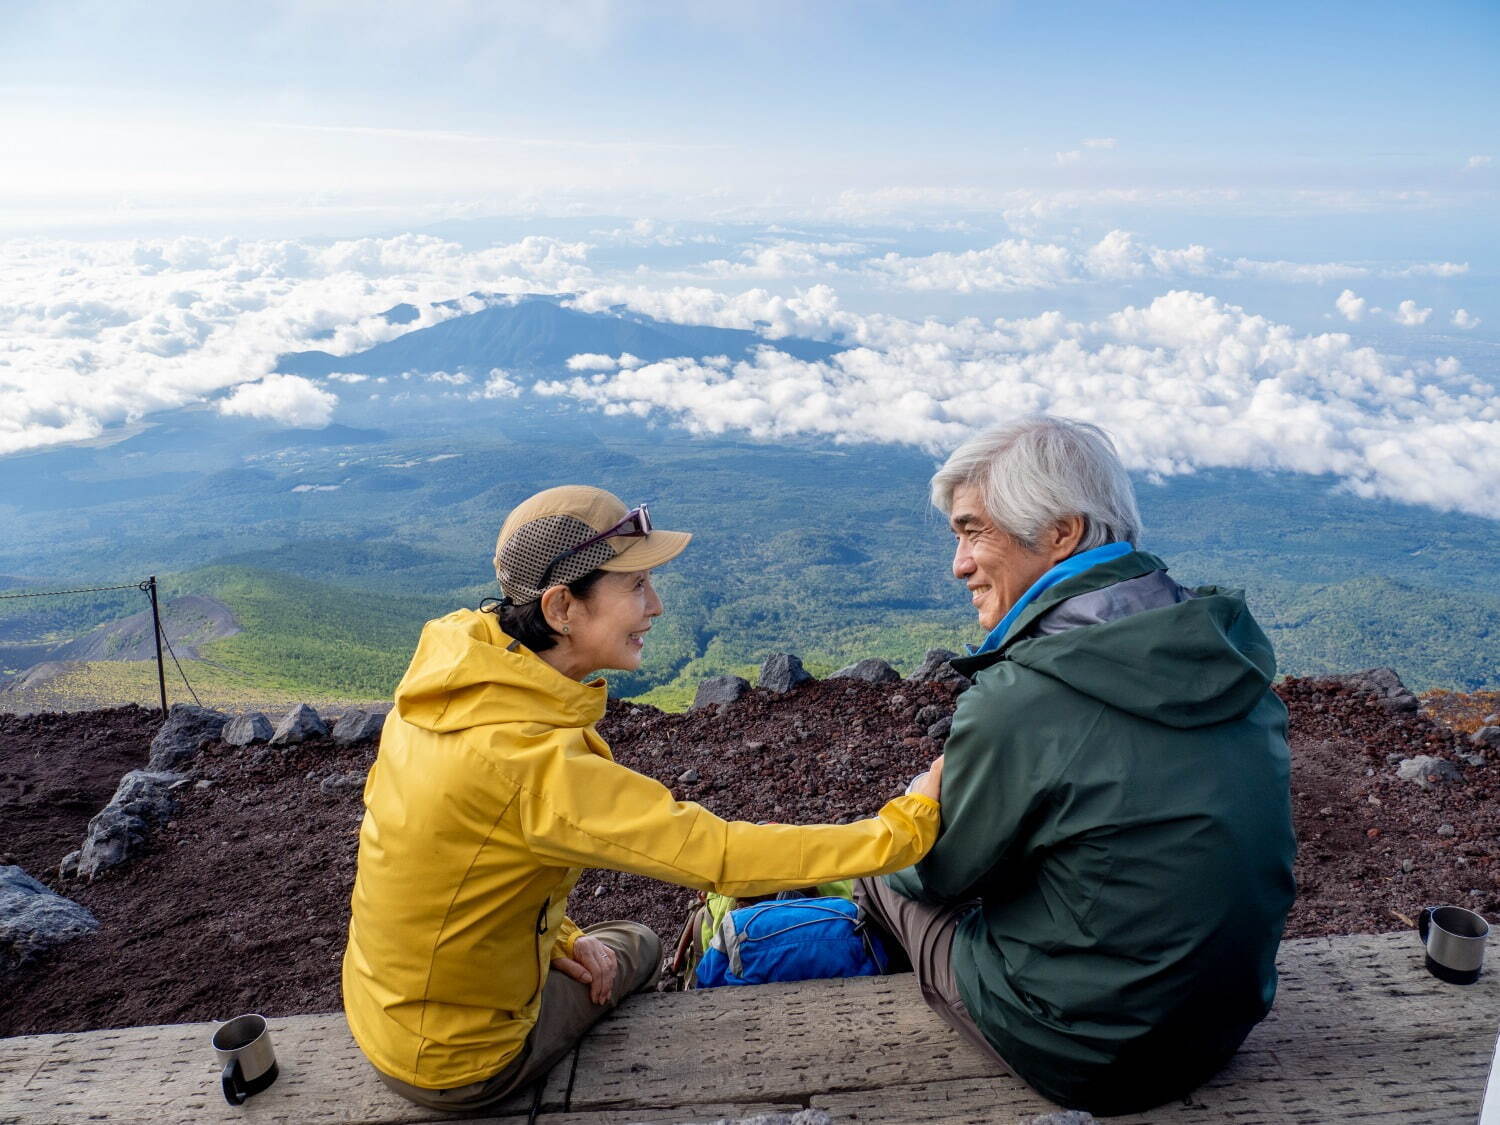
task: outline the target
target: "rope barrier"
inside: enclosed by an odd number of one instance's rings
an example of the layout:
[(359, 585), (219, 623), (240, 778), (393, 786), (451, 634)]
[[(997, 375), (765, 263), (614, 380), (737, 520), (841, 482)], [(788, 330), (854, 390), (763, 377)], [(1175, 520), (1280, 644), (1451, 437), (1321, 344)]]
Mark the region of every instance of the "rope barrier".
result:
[(160, 631), (162, 640), (166, 643), (168, 651), (186, 687), (197, 705), (201, 708), (202, 704), (188, 680), (177, 658), (163, 627)]
[(97, 592), (109, 592), (135, 589), (147, 594), (151, 602), (157, 649), (158, 675), (161, 693), (163, 714), (167, 709), (165, 686), (162, 672), (160, 647), (164, 643), (183, 682), (196, 704), (202, 706), (201, 701), (190, 683), (160, 620), (157, 605), (155, 576), (135, 583), (99, 587), (77, 588), (49, 591), (0, 594), (0, 600), (58, 596)]
[(126, 585), (86, 588), (81, 588), (56, 591), (0, 594), (0, 599), (10, 599), (54, 596), (92, 592), (102, 592), (133, 589), (145, 591), (149, 585), (145, 581)]

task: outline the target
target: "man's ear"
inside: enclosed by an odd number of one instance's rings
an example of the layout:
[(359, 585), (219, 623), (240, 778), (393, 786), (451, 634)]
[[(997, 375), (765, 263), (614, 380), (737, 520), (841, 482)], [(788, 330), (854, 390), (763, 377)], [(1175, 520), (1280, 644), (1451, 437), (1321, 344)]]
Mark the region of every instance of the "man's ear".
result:
[(1043, 535), (1043, 547), (1052, 559), (1054, 565), (1076, 553), (1085, 531), (1085, 521), (1083, 515), (1073, 514), (1062, 518), (1052, 525)]

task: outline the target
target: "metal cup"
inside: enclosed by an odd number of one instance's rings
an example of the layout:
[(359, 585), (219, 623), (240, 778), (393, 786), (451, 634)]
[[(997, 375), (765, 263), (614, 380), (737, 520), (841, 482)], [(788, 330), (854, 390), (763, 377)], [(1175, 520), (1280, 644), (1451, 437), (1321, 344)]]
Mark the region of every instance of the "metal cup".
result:
[(1482, 968), (1485, 942), (1490, 930), (1488, 922), (1479, 914), (1459, 906), (1424, 907), (1418, 922), (1419, 933), (1426, 951), (1426, 967), (1434, 976), (1451, 983), (1465, 985), (1477, 981)]
[(278, 1068), (266, 1021), (261, 1015), (245, 1014), (234, 1018), (220, 1025), (212, 1036), (211, 1045), (223, 1068), (221, 1077), (224, 1096), (229, 1104), (238, 1106), (251, 1096), (269, 1087), (277, 1078)]

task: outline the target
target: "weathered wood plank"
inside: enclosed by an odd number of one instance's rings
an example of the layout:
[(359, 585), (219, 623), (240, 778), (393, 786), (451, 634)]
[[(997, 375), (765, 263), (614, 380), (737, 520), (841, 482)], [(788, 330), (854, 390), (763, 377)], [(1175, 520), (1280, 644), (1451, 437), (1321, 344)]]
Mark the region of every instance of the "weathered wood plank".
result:
[[(910, 976), (634, 997), (600, 1024), (581, 1048), (568, 1114), (562, 1114), (570, 1067), (559, 1066), (546, 1085), (543, 1102), (551, 1120), (582, 1125), (700, 1120), (811, 1103), (856, 1120), (1004, 1120), (1053, 1108), (1010, 1076), (1000, 1076), (921, 1004)], [(1257, 1028), (1236, 1061), (1183, 1105), (1151, 1114), (1149, 1119), (1189, 1122), (1251, 1121), (1380, 1120), (1390, 1110), (1411, 1121), (1470, 1119), (1478, 1112), (1500, 1005), (1500, 972), (1464, 989), (1435, 982), (1422, 968), (1420, 947), (1409, 934), (1288, 942), (1281, 953), (1282, 981), (1275, 1012)], [(47, 1125), (80, 1121), (290, 1123), (376, 1122), (403, 1125), (453, 1118), (408, 1104), (381, 1085), (351, 1040), (341, 1014), (272, 1019), (271, 1028), (284, 1074), (274, 1087), (237, 1110), (222, 1103), (208, 1040), (212, 1024), (182, 1025), (0, 1040), (0, 1125)], [(519, 1095), (495, 1109), (485, 1121), (511, 1121), (528, 1110), (531, 1098)], [(706, 1091), (720, 1104), (693, 1108), (690, 1098)]]

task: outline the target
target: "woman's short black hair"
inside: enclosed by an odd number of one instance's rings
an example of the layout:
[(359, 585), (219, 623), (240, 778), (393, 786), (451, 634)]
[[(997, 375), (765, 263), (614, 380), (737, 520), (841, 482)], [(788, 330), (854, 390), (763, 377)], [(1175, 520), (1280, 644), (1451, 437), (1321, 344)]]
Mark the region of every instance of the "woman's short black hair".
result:
[[(500, 599), (491, 604), (480, 606), (483, 611), (495, 613), (504, 632), (534, 652), (539, 653), (556, 646), (558, 634), (550, 627), (543, 612), (541, 598), (518, 606), (507, 599)], [(606, 572), (600, 569), (596, 569), (566, 585), (572, 596), (582, 599), (586, 598), (594, 586)]]

